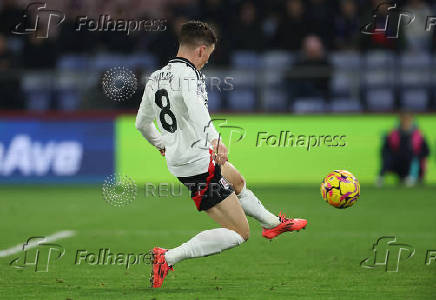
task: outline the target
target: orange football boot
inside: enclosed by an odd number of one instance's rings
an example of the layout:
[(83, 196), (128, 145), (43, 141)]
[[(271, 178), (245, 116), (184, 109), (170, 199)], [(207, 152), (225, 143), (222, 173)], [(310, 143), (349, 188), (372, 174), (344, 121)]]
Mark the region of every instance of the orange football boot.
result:
[(152, 268), (150, 279), (152, 289), (153, 288), (158, 288), (162, 286), (164, 280), (167, 275), (169, 270), (173, 271), (173, 267), (168, 265), (165, 258), (165, 253), (169, 250), (165, 249), (156, 247), (151, 251), (150, 252), (151, 256)]
[(302, 229), (305, 229), (307, 224), (307, 220), (303, 219), (298, 219), (290, 218), (292, 219), (287, 218), (285, 214), (283, 214), (280, 212), (278, 216), (281, 222), (280, 224), (273, 228), (269, 229), (263, 228), (262, 235), (264, 237), (269, 239), (273, 239), (274, 238), (282, 233), (289, 231), (290, 232), (295, 231), (299, 232), (298, 231)]

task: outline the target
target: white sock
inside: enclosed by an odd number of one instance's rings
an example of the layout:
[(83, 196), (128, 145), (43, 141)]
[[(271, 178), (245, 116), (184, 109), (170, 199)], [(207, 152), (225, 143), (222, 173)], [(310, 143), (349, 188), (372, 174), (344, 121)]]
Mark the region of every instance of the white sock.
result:
[(273, 228), (280, 224), (280, 219), (275, 215), (270, 212), (264, 207), (260, 201), (254, 194), (252, 191), (246, 188), (246, 184), (241, 191), (237, 196), (246, 215), (250, 216), (254, 218), (260, 222), (261, 226), (268, 229)]
[(185, 243), (176, 248), (168, 250), (165, 254), (166, 262), (171, 266), (184, 259), (207, 256), (220, 253), (221, 251), (235, 247), (239, 245), (245, 241), (239, 234), (232, 230), (225, 228), (217, 228), (215, 229), (202, 231)]

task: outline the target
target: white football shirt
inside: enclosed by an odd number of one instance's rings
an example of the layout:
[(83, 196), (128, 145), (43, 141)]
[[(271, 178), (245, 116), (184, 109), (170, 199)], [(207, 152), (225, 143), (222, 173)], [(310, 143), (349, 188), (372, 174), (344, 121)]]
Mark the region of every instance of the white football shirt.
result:
[[(190, 61), (184, 58), (177, 57), (169, 61), (165, 67), (152, 73), (146, 85), (136, 120), (136, 127), (150, 143), (159, 149), (165, 149), (165, 155), (169, 171), (177, 177), (185, 177), (197, 175), (207, 172), (210, 161), (209, 147), (211, 141), (219, 136), (212, 123), (207, 107), (207, 95), (204, 75), (200, 73)], [(159, 130), (154, 126), (154, 120), (156, 120)]]

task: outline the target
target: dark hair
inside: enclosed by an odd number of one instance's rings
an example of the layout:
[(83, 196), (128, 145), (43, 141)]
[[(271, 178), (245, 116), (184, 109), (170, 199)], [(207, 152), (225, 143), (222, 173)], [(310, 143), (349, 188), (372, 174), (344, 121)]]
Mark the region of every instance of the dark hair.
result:
[(182, 25), (181, 30), (179, 36), (179, 43), (182, 45), (198, 46), (203, 44), (209, 46), (217, 43), (217, 37), (215, 31), (206, 23), (199, 21), (188, 21)]

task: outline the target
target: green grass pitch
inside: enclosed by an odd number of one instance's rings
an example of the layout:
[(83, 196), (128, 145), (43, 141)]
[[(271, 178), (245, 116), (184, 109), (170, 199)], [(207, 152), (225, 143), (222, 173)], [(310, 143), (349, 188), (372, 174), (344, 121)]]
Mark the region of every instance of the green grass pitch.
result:
[[(318, 186), (252, 185), (252, 189), (269, 209), (277, 213), (282, 210), (292, 216), (308, 218), (309, 224), (305, 231), (284, 234), (271, 242), (261, 237), (261, 227), (250, 218), (251, 236), (247, 243), (214, 256), (184, 261), (175, 266), (175, 271), (169, 274), (162, 289), (150, 290), (148, 280), (150, 265), (136, 264), (126, 270), (125, 265), (104, 265), (74, 264), (77, 249), (95, 253), (101, 248), (109, 248), (112, 253), (143, 253), (154, 246), (173, 247), (187, 240), (199, 231), (217, 227), (204, 213), (198, 213), (185, 191), (181, 197), (145, 197), (143, 188), (138, 184), (138, 196), (130, 206), (123, 208), (112, 207), (103, 201), (100, 186), (2, 186), (0, 191), (1, 207), (0, 213), (1, 227), (0, 251), (24, 242), (30, 236), (50, 235), (61, 230), (76, 230), (76, 236), (54, 241), (65, 249), (65, 255), (49, 264), (49, 272), (35, 272), (31, 265), (20, 270), (9, 266), (11, 260), (23, 254), (19, 253), (0, 259), (0, 299), (434, 299), (436, 292), (436, 260), (426, 266), (426, 250), (436, 249), (435, 187), (409, 188), (388, 187), (380, 189), (362, 185), (362, 195), (356, 205), (346, 210), (338, 210), (329, 206), (320, 198)], [(415, 250), (414, 256), (408, 259), (401, 257), (398, 272), (386, 272), (382, 266), (371, 269), (361, 267), (360, 262), (371, 255), (371, 248), (376, 239), (385, 235), (396, 235), (399, 243), (410, 244)]]

